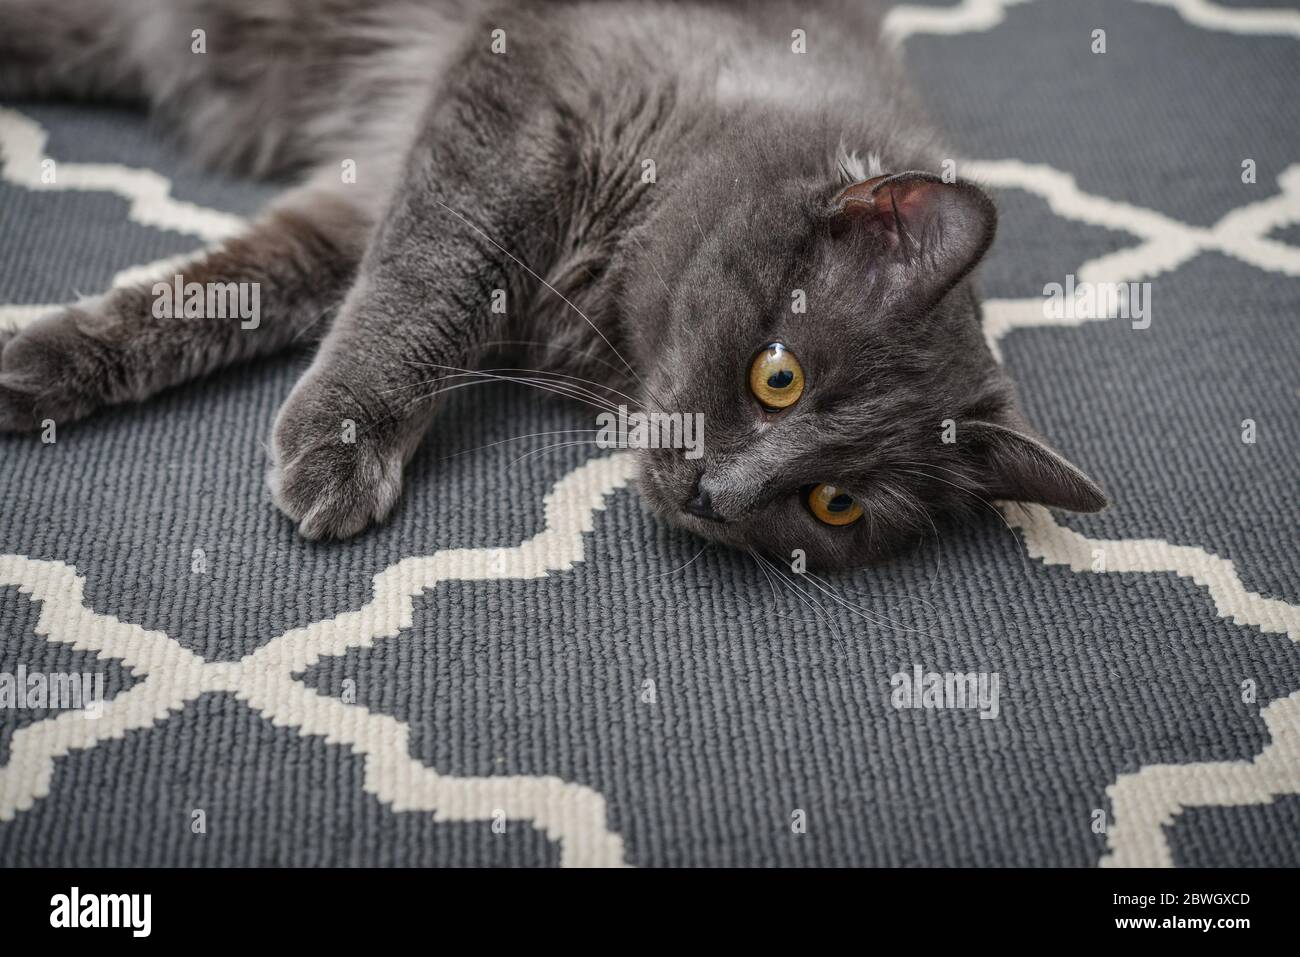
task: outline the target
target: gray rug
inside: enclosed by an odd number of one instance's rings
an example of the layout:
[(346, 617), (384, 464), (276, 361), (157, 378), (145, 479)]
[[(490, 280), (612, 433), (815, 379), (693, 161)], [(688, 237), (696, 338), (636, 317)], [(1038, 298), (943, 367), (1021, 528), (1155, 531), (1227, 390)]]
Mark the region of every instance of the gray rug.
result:
[[(1300, 322), (1300, 132), (1293, 118), (1300, 77), (1300, 12), (1285, 3), (1098, 2), (969, 0), (953, 7), (906, 7), (890, 20), (918, 85), (956, 152), (957, 169), (998, 192), (1003, 227), (983, 275), (990, 338), (1020, 383), (1030, 418), (1105, 485), (1115, 505), (1097, 517), (1012, 508), (877, 570), (830, 577), (826, 592), (769, 579), (747, 558), (701, 545), (642, 513), (627, 457), (507, 438), (591, 424), (583, 410), (506, 389), (479, 392), (444, 419), (442, 445), (467, 454), (417, 457), (396, 520), (348, 544), (307, 545), (274, 510), (263, 485), (265, 435), (306, 355), (252, 365), (58, 431), (56, 442), (0, 437), (0, 674), (103, 676), (102, 714), (32, 705), (0, 708), (0, 865), (1300, 865)], [(135, 114), (59, 105), (5, 104), (0, 116), (0, 323), (21, 323), (132, 268), (200, 247), (245, 216), (275, 189), (219, 180), (194, 170)], [(1150, 283), (1151, 322), (1045, 318), (1043, 286), (1077, 280)], [(896, 676), (916, 670), (998, 680), (997, 708), (897, 708)], [(42, 159), (55, 160), (55, 184), (41, 183)]]

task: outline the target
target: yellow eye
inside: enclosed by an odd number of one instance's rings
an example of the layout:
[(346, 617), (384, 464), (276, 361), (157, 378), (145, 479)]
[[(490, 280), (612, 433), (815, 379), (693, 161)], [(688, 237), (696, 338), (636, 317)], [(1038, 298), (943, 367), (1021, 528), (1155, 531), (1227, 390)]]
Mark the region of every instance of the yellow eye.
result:
[(772, 343), (763, 349), (754, 360), (750, 368), (749, 381), (752, 392), (762, 405), (770, 409), (784, 409), (794, 404), (801, 396), (804, 385), (803, 370), (792, 353), (779, 343)]
[(856, 521), (863, 515), (863, 509), (852, 497), (833, 486), (821, 483), (812, 489), (808, 497), (808, 504), (815, 517), (826, 524), (834, 526), (846, 526)]

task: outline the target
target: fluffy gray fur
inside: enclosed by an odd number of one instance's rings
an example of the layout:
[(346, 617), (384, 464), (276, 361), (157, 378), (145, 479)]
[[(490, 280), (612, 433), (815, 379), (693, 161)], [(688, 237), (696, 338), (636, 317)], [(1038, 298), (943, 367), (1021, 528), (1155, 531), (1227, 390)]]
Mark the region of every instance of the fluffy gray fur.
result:
[[(942, 519), (1005, 497), (1088, 511), (1105, 505), (1099, 489), (1037, 436), (1017, 411), (1011, 386), (984, 344), (970, 273), (994, 237), (995, 208), (976, 186), (934, 177), (942, 155), (880, 34), (873, 4), (516, 2), (491, 7), (427, 0), (0, 0), (0, 97), (68, 96), (135, 101), (151, 106), (210, 165), (303, 179), (245, 234), (180, 270), (188, 282), (260, 282), (262, 324), (154, 318), (149, 285), (111, 291), (11, 334), (0, 358), (0, 429), (23, 430), (82, 417), (106, 405), (137, 400), (240, 360), (319, 339), (318, 354), (281, 409), (273, 430), (269, 481), (275, 501), (308, 538), (351, 536), (390, 514), (400, 496), (403, 466), (433, 427), (441, 389), (464, 381), (507, 341), (514, 361), (548, 388), (604, 405), (633, 397), (642, 409), (704, 413), (706, 445), (698, 461), (672, 449), (642, 451), (642, 497), (662, 516), (710, 539), (787, 558), (799, 548), (814, 566), (853, 566), (886, 556)], [(798, 358), (807, 379), (801, 399), (780, 413), (764, 408), (750, 391), (747, 370), (758, 351), (780, 341)], [(807, 507), (808, 488), (829, 482), (864, 506), (863, 519), (841, 528), (821, 523)], [(806, 292), (807, 314), (791, 313), (793, 289)], [(206, 53), (190, 52), (193, 30), (206, 31)], [(957, 422), (957, 443), (940, 441), (945, 419)], [(489, 308), (496, 289), (508, 291), (505, 314)], [(793, 30), (805, 30), (807, 53), (792, 51)], [(645, 159), (655, 160), (656, 182), (642, 182)], [(355, 161), (356, 182), (344, 182), (340, 164)], [(343, 441), (345, 419), (356, 423), (356, 442)], [(492, 51), (494, 30), (504, 31), (505, 52)]]

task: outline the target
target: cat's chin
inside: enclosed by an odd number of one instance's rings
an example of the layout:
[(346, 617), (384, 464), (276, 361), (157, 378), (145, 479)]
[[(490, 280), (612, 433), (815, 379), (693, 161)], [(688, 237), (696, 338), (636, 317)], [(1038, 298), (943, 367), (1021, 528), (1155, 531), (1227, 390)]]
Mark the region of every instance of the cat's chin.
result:
[[(667, 512), (662, 515), (670, 524), (689, 532), (700, 540), (720, 545), (739, 553), (752, 555), (760, 567), (765, 567), (775, 572), (792, 569), (790, 551), (771, 542), (760, 540), (755, 526), (738, 523), (721, 523), (699, 518), (681, 511)], [(803, 569), (819, 572), (831, 572), (868, 564), (864, 561), (847, 562), (826, 549), (814, 547), (806, 549), (800, 548)]]
[(699, 537), (735, 548), (745, 549), (749, 544), (739, 525), (702, 519), (679, 509), (659, 513), (672, 524), (686, 530)]

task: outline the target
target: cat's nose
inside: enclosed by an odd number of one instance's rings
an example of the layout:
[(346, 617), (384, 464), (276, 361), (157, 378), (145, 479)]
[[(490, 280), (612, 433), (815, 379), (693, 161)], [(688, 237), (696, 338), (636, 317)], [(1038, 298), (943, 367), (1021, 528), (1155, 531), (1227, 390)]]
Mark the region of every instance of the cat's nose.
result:
[(685, 509), (690, 514), (703, 519), (720, 522), (725, 521), (723, 516), (714, 510), (709, 491), (702, 489), (697, 481), (693, 497), (686, 502)]

